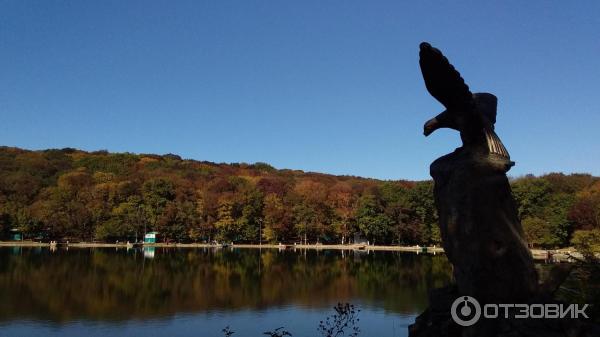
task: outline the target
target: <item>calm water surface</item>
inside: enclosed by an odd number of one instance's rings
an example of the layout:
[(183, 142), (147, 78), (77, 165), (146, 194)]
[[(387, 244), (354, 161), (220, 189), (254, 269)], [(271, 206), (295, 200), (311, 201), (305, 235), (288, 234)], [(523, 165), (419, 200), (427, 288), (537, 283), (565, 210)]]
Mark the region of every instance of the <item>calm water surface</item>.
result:
[(318, 323), (333, 312), (331, 308), (338, 302), (350, 302), (359, 307), (361, 336), (407, 336), (407, 327), (426, 306), (428, 288), (444, 286), (450, 280), (451, 268), (444, 255), (417, 255), (412, 253), (335, 251), (256, 249), (178, 249), (174, 248), (137, 250), (115, 249), (58, 249), (9, 247), (0, 249), (0, 336), (87, 336), (170, 336), (222, 336), (221, 329), (228, 325), (237, 333), (232, 336), (261, 336), (264, 331), (284, 326), (295, 336), (319, 336), (317, 329)]

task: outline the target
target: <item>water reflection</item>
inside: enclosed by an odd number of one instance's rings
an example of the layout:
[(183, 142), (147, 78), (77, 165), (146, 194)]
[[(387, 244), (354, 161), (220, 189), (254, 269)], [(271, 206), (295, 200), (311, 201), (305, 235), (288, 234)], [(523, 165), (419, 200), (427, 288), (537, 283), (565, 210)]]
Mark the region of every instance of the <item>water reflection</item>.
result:
[(158, 319), (180, 314), (258, 311), (290, 306), (312, 309), (326, 308), (339, 301), (346, 301), (390, 313), (415, 315), (426, 307), (427, 289), (442, 286), (449, 282), (451, 270), (445, 256), (418, 255), (398, 252), (320, 251), (311, 250), (297, 251), (270, 249), (160, 249), (60, 249), (53, 251), (41, 248), (9, 247), (0, 250), (0, 322), (8, 322), (18, 320), (41, 320), (59, 323), (79, 320), (100, 321), (121, 321), (135, 319)]

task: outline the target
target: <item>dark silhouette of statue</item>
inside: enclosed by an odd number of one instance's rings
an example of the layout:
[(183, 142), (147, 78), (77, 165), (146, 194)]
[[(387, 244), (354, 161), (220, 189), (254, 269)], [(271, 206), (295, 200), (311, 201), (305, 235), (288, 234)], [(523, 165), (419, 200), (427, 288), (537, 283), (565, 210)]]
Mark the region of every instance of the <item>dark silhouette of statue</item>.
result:
[[(538, 278), (530, 251), (526, 242), (506, 172), (514, 165), (506, 149), (495, 132), (497, 97), (488, 93), (471, 93), (461, 76), (439, 50), (423, 42), (420, 46), (420, 65), (426, 88), (447, 109), (424, 124), (424, 133), (426, 137), (439, 128), (449, 128), (459, 131), (463, 144), (453, 152), (437, 159), (430, 165), (430, 173), (434, 180), (434, 194), (444, 250), (453, 267), (454, 284), (446, 288), (433, 290), (430, 295), (429, 307), (408, 330), (411, 336), (538, 336), (522, 332), (532, 327), (523, 328), (523, 321), (505, 320), (484, 320), (468, 327), (462, 327), (454, 323), (450, 316), (451, 303), (459, 296), (472, 296), (482, 304), (523, 303), (540, 303), (535, 301), (548, 300), (549, 294), (542, 294), (540, 289), (555, 289), (556, 287), (538, 285)], [(547, 326), (543, 329), (565, 329), (562, 320), (550, 328), (550, 323), (537, 321), (533, 323)], [(581, 331), (574, 336), (587, 336)]]
[(497, 97), (488, 93), (472, 93), (460, 75), (439, 50), (423, 42), (420, 46), (420, 65), (426, 87), (430, 94), (445, 106), (446, 110), (425, 123), (423, 132), (426, 136), (439, 128), (451, 128), (460, 132), (463, 146), (452, 153), (436, 160), (431, 166), (431, 173), (435, 182), (434, 192), (440, 219), (440, 224), (444, 247), (453, 266), (456, 280), (461, 294), (474, 296), (479, 300), (503, 303), (508, 300), (523, 300), (531, 297), (537, 287), (537, 278), (530, 252), (525, 241), (508, 180), (505, 173), (513, 164), (506, 149), (495, 132)]

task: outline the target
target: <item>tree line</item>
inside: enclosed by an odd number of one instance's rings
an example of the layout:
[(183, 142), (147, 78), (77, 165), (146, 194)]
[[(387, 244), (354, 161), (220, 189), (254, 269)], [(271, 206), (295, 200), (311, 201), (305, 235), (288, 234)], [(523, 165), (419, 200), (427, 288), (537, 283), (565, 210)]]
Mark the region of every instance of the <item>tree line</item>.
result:
[[(223, 164), (183, 159), (176, 155), (113, 153), (105, 151), (87, 152), (70, 148), (33, 151), (9, 147), (0, 147), (0, 236), (6, 240), (12, 230), (18, 230), (27, 239), (52, 238), (91, 241), (139, 240), (145, 232), (156, 231), (166, 240), (173, 242), (225, 242), (248, 243), (266, 242), (349, 243), (357, 234), (376, 244), (440, 244), (440, 239), (434, 202), (432, 181), (385, 181), (349, 176), (337, 176), (293, 170), (278, 170), (265, 163), (247, 164), (243, 163)], [(513, 190), (528, 240), (536, 246), (567, 246), (572, 239), (594, 240), (593, 234), (600, 228), (600, 179), (586, 174), (567, 175), (555, 173), (539, 177), (528, 176), (512, 180)]]

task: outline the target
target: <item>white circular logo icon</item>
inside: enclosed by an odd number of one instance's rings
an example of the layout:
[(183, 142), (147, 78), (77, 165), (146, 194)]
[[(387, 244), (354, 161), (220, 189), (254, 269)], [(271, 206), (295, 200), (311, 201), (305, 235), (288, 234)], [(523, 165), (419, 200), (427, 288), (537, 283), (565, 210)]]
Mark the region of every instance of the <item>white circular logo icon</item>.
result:
[(458, 324), (462, 326), (470, 326), (476, 323), (479, 319), (481, 315), (481, 306), (475, 298), (468, 296), (461, 296), (454, 301), (451, 307), (451, 315), (454, 321)]

